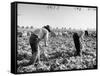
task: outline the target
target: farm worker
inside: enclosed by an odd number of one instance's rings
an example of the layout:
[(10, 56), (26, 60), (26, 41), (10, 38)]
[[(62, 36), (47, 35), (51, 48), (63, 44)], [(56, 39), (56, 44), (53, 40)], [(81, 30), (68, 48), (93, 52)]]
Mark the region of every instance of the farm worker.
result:
[(29, 41), (32, 51), (32, 56), (30, 60), (27, 64), (23, 64), (23, 66), (27, 66), (33, 64), (33, 66), (38, 58), (39, 63), (40, 61), (40, 56), (39, 43), (43, 38), (44, 40), (45, 46), (48, 46), (47, 40), (48, 41), (49, 34), (51, 31), (50, 26), (48, 25), (45, 26), (39, 29), (35, 29), (32, 33), (29, 39)]
[(74, 33), (73, 36), (74, 43), (76, 50), (75, 56), (76, 54), (76, 56), (80, 56), (80, 42), (79, 37), (77, 33)]

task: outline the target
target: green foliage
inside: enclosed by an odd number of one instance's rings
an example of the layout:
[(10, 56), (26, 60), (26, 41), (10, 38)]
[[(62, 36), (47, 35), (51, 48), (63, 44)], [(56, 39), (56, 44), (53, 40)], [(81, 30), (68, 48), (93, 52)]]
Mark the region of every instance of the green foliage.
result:
[[(71, 35), (72, 35), (71, 31), (69, 31), (66, 37), (62, 36), (58, 36), (50, 37), (48, 42), (49, 44), (49, 46), (47, 47), (45, 47), (43, 41), (41, 41), (39, 45), (42, 47), (40, 49), (41, 53), (40, 62), (36, 62), (36, 63), (37, 64), (24, 67), (20, 67), (20, 65), (17, 70), (19, 72), (28, 72), (41, 71), (45, 71), (62, 70), (67, 70), (78, 69), (82, 69), (95, 68), (96, 64), (96, 37), (88, 36), (90, 37), (84, 37), (84, 39), (81, 39), (82, 43), (81, 56), (74, 56), (74, 54), (76, 51), (73, 40)], [(30, 59), (32, 55), (31, 54), (31, 48), (29, 44), (29, 37), (19, 37), (17, 38), (18, 40), (18, 48), (17, 53), (18, 51), (17, 58), (17, 64), (19, 65), (21, 63), (25, 63), (29, 62)], [(46, 51), (47, 56), (44, 55), (43, 50)], [(92, 34), (95, 36), (95, 33)], [(88, 39), (88, 41), (85, 40)]]

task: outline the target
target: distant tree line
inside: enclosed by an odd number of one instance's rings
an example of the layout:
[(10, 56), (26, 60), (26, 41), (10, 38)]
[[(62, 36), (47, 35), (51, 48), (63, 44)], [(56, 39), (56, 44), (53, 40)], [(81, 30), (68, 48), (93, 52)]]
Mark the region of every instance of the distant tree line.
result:
[(34, 29), (34, 27), (32, 26), (25, 26), (27, 27), (23, 26), (19, 26), (18, 24), (18, 28), (23, 29)]

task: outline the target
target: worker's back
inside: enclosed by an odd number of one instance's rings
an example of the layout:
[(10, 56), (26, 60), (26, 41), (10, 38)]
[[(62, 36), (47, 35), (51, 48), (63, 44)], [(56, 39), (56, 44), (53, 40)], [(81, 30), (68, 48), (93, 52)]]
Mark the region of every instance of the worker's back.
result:
[(48, 32), (45, 28), (41, 28), (39, 29), (35, 29), (33, 32), (34, 34), (38, 36), (38, 38), (42, 40), (42, 38), (43, 40)]

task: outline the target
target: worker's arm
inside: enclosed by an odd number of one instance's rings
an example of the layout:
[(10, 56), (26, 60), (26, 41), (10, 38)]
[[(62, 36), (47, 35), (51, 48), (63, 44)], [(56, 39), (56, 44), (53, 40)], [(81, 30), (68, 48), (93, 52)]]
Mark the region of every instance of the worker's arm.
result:
[(46, 46), (48, 46), (48, 41), (49, 33), (47, 32), (44, 38), (45, 47)]

